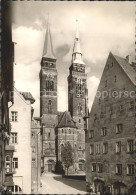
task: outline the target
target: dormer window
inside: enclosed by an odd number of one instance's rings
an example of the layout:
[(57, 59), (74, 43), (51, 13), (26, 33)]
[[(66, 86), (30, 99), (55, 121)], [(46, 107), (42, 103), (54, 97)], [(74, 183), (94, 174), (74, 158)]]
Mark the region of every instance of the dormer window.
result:
[(118, 81), (117, 80), (117, 76), (115, 74), (114, 78), (114, 82)]
[(114, 63), (113, 65), (113, 61), (111, 64), (111, 67), (113, 67)]
[(105, 82), (105, 87), (107, 87), (107, 79)]

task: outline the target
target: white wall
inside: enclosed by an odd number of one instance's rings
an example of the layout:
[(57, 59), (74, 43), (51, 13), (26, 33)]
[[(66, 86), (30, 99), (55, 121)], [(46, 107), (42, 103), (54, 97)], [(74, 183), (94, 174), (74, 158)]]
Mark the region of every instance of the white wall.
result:
[(17, 176), (21, 176), (23, 180), (22, 185), (24, 186), (20, 186), (22, 189), (22, 193), (31, 193), (31, 104), (30, 102), (25, 100), (22, 95), (20, 95), (18, 91), (15, 88), (14, 97), (14, 104), (10, 109), (9, 117), (11, 118), (11, 111), (17, 111), (18, 113), (18, 121), (16, 122), (11, 122), (12, 127), (11, 132), (17, 132), (18, 134), (18, 143), (13, 145), (15, 146), (15, 151), (13, 157), (13, 158), (16, 157), (18, 158), (18, 169), (15, 169), (16, 173), (14, 174), (15, 178), (13, 176), (14, 181), (14, 184), (17, 185)]

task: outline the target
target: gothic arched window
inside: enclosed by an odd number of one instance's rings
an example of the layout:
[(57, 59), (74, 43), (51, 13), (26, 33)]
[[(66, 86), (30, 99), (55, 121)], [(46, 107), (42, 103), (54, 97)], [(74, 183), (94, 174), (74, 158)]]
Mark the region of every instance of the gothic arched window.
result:
[(51, 80), (46, 80), (46, 91), (54, 91), (54, 82)]
[(49, 80), (46, 80), (46, 91), (50, 91), (49, 88), (50, 90), (50, 85)]
[(80, 102), (78, 105), (78, 115), (82, 115), (82, 106)]
[(52, 81), (50, 81), (50, 91), (54, 91), (54, 82)]
[(48, 105), (48, 113), (52, 113), (52, 102), (53, 101), (49, 100)]

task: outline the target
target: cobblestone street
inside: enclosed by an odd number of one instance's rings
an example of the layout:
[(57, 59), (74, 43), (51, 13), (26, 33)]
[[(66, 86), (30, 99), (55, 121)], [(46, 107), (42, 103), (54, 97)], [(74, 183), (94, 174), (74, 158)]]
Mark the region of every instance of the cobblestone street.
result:
[(86, 194), (85, 187), (85, 181), (81, 181), (68, 179), (62, 178), (62, 176), (60, 175), (56, 175), (52, 173), (44, 173), (41, 178), (42, 186), (39, 191), (38, 193), (45, 194), (75, 194), (79, 193), (82, 194)]

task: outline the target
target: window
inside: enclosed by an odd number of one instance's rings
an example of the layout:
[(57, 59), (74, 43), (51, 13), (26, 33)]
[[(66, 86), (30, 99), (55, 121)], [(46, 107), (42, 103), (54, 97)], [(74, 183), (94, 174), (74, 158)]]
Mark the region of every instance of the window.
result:
[(71, 129), (69, 129), (69, 134), (71, 134)]
[(89, 138), (94, 138), (94, 131), (92, 130), (90, 131), (89, 132)]
[(120, 153), (121, 151), (121, 142), (116, 142), (116, 153)]
[(6, 173), (10, 172), (11, 170), (11, 159), (9, 155), (7, 157), (6, 155), (5, 162), (5, 169)]
[(48, 105), (48, 113), (52, 113), (52, 102), (53, 101), (49, 100)]
[(113, 67), (113, 61), (111, 64), (111, 67)]
[(115, 74), (114, 78), (114, 82), (118, 81), (117, 80), (117, 76)]
[(33, 131), (31, 135), (32, 135), (32, 138), (35, 138), (35, 133)]
[(78, 105), (78, 115), (82, 115), (82, 106), (80, 102)]
[(90, 154), (93, 154), (94, 152), (94, 145), (91, 144), (90, 147)]
[(134, 168), (135, 170), (134, 164), (128, 164), (127, 167), (127, 174), (130, 175), (134, 175), (135, 171)]
[(128, 140), (127, 143), (127, 152), (131, 152), (130, 153), (134, 152), (134, 141), (132, 140)]
[(109, 153), (108, 152), (108, 143), (103, 143), (103, 154)]
[(134, 101), (130, 101), (130, 109), (133, 109), (134, 107)]
[(48, 132), (48, 137), (50, 140), (50, 132)]
[(11, 133), (11, 143), (14, 144), (18, 142), (18, 134), (16, 133)]
[(32, 159), (32, 167), (36, 167), (36, 160), (34, 159)]
[(98, 163), (98, 172), (101, 173), (103, 172), (103, 165), (100, 163)]
[(81, 123), (81, 119), (79, 119), (79, 123)]
[(96, 144), (96, 154), (100, 154), (100, 144)]
[(11, 114), (11, 121), (13, 122), (17, 122), (18, 120), (18, 112), (14, 111), (12, 111)]
[(62, 128), (62, 133), (63, 135), (64, 131)]
[(46, 91), (54, 91), (54, 82), (51, 80), (46, 80)]
[(116, 174), (122, 174), (122, 164), (116, 164)]
[(96, 163), (92, 163), (92, 172), (96, 172)]
[(32, 150), (32, 152), (35, 153), (36, 151), (36, 149), (33, 145)]
[(102, 127), (101, 132), (101, 136), (106, 136), (107, 132), (107, 128), (106, 127)]
[(16, 168), (18, 168), (18, 158), (13, 158), (13, 162), (12, 162), (14, 170)]
[(105, 87), (107, 87), (107, 79), (105, 82)]
[(123, 124), (117, 124), (116, 127), (116, 133), (121, 133), (123, 129)]

